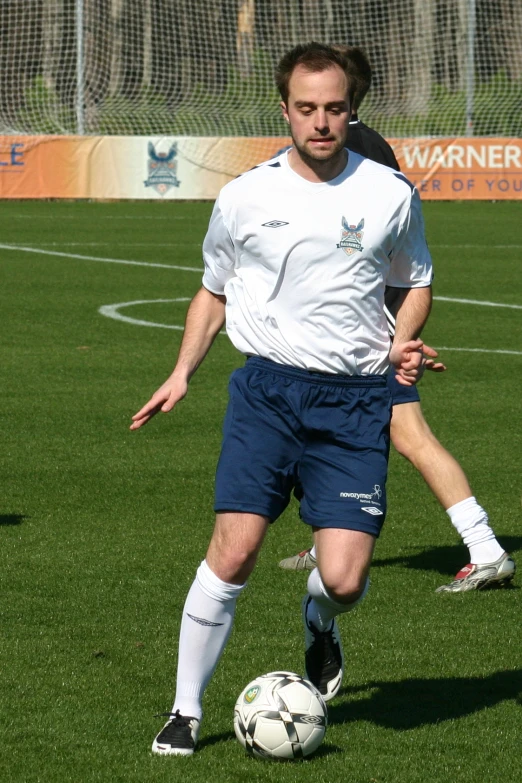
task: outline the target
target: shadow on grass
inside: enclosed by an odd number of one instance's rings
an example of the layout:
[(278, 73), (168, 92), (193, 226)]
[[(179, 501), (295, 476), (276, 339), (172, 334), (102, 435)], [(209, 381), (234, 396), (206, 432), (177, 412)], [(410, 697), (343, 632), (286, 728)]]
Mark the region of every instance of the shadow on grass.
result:
[[(400, 731), (413, 729), (428, 724), (435, 724), (442, 721), (458, 719), (513, 698), (522, 706), (522, 669), (511, 671), (501, 671), (484, 678), (456, 678), (414, 679), (385, 682), (371, 682), (363, 686), (347, 687), (340, 693), (347, 698), (346, 703), (329, 707), (329, 716), (331, 724), (364, 720), (385, 727)], [(358, 694), (359, 699), (352, 701), (348, 700), (351, 694)], [(366, 692), (368, 698), (360, 698)]]
[[(443, 575), (455, 575), (466, 563), (467, 549), (462, 545), (425, 548), (419, 546), (411, 547), (410, 552), (402, 555), (388, 558), (382, 558), (376, 557), (372, 562), (372, 568), (387, 566), (393, 564), (413, 569), (435, 571)], [(500, 538), (501, 545), (509, 552), (514, 553), (522, 547), (522, 536), (506, 536)]]
[(201, 749), (205, 747), (209, 747), (223, 742), (227, 742), (236, 739), (235, 733), (231, 731), (204, 737), (199, 741), (198, 745), (198, 749)]
[(21, 524), (23, 520), (29, 518), (25, 515), (11, 514), (12, 515), (0, 515), (0, 526), (8, 526), (17, 525)]
[[(198, 744), (198, 749), (200, 750), (206, 747), (210, 747), (217, 744), (234, 740), (237, 741), (234, 732), (224, 732), (219, 734), (203, 737)], [(316, 758), (329, 756), (336, 753), (342, 752), (342, 749), (337, 746), (330, 743), (322, 743), (318, 750), (314, 752), (313, 757), (315, 760)], [(248, 755), (245, 750), (245, 755), (248, 756)], [(308, 759), (304, 759), (305, 762)]]
[(329, 756), (333, 754), (342, 753), (343, 749), (338, 746), (331, 744), (332, 743), (323, 742), (319, 747), (313, 754), (312, 758), (315, 760), (319, 758)]

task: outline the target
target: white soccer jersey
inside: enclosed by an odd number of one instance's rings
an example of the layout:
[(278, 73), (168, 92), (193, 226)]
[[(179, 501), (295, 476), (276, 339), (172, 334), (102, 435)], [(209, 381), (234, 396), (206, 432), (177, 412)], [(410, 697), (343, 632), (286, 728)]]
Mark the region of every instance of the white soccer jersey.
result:
[(431, 258), (425, 241), (419, 194), (402, 175), (350, 151), (346, 168), (336, 179), (323, 183), (311, 183), (290, 169), (286, 153), (259, 166), (227, 184), (218, 196), (203, 247), (205, 270), (202, 284), (211, 292), (226, 296), (226, 328), (233, 345), (244, 354), (261, 356), (278, 363), (316, 371), (354, 375), (385, 373), (389, 367), (390, 340), (384, 309), (384, 286), (407, 288), (429, 286), (432, 278)]

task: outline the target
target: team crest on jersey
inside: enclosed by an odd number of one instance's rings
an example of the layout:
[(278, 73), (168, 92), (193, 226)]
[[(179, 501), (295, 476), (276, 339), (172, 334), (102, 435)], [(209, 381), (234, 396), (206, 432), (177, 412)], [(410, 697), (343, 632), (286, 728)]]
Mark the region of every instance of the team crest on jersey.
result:
[(357, 225), (349, 224), (343, 215), (342, 220), (341, 242), (337, 244), (337, 248), (341, 248), (349, 255), (362, 250), (363, 248), (361, 241), (363, 237), (364, 217)]
[(144, 183), (145, 187), (153, 187), (160, 196), (164, 196), (172, 187), (179, 187), (180, 183), (177, 177), (177, 162), (175, 158), (177, 154), (177, 143), (172, 144), (167, 152), (158, 152), (155, 148), (153, 143), (149, 141), (148, 148), (148, 171), (149, 177)]

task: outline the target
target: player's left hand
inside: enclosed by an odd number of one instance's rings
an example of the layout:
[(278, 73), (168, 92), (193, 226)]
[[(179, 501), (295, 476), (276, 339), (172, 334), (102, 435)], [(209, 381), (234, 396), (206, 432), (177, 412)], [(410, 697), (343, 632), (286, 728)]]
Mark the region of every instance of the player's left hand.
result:
[(418, 339), (402, 343), (393, 343), (390, 353), (390, 360), (397, 372), (396, 377), (398, 382), (402, 385), (411, 386), (417, 383), (422, 376), (426, 362), (430, 362), (438, 356), (437, 352), (429, 346), (425, 345), (422, 340)]
[(427, 370), (435, 372), (443, 372), (448, 368), (441, 362), (435, 362), (433, 358), (427, 358), (434, 353), (428, 354), (426, 349), (431, 352), (434, 352), (434, 349), (424, 344), (422, 349), (423, 357), (423, 371)]

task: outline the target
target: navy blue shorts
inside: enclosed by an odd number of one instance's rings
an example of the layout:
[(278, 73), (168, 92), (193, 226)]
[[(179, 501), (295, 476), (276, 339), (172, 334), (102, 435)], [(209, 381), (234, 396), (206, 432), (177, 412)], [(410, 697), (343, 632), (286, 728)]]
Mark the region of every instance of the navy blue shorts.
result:
[(229, 385), (230, 400), (224, 422), (223, 443), (217, 468), (215, 510), (260, 514), (274, 522), (289, 504), (292, 491), (300, 501), (300, 514), (305, 523), (317, 527), (355, 529), (378, 536), (386, 514), (386, 486), (391, 400), (385, 376), (350, 377), (311, 372), (281, 365), (256, 357), (250, 357), (245, 366), (232, 373)]
[(392, 371), (387, 377), (388, 387), (391, 394), (392, 401), (392, 405), (396, 405), (413, 402), (420, 402), (420, 397), (416, 385), (410, 386), (401, 385), (396, 379), (395, 372)]

